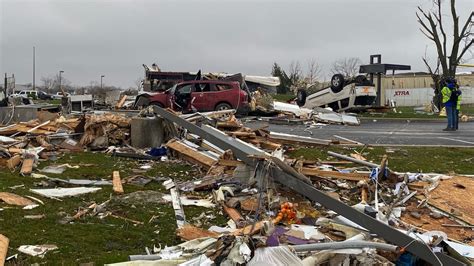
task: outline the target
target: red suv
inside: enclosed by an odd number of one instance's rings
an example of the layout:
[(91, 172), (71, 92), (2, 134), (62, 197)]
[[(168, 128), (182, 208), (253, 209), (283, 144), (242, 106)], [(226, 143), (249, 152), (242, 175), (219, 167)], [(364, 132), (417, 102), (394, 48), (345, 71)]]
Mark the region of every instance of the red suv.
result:
[[(148, 95), (148, 104), (168, 108), (185, 113), (232, 109), (236, 109), (238, 113), (247, 113), (249, 110), (249, 97), (248, 93), (240, 88), (239, 82), (233, 81), (205, 80), (196, 80), (179, 83), (166, 91)], [(138, 96), (136, 101), (139, 102)]]

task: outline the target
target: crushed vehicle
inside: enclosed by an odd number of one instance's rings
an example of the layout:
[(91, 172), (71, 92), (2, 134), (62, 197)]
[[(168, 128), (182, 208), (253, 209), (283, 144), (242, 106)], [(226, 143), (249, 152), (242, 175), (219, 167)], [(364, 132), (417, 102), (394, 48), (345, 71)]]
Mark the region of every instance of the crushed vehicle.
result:
[(178, 83), (170, 89), (163, 92), (150, 93), (138, 95), (134, 106), (146, 106), (153, 105), (186, 113), (233, 109), (237, 110), (237, 113), (247, 113), (249, 110), (249, 95), (245, 90), (241, 89), (239, 82), (235, 81), (211, 80), (195, 80)]
[(336, 111), (357, 111), (372, 107), (376, 101), (377, 95), (375, 86), (365, 75), (361, 75), (351, 78), (346, 78), (341, 74), (336, 74), (332, 76), (330, 86), (323, 89), (307, 96), (306, 90), (300, 89), (297, 93), (297, 97), (296, 101), (299, 106), (306, 108), (325, 107), (329, 107)]

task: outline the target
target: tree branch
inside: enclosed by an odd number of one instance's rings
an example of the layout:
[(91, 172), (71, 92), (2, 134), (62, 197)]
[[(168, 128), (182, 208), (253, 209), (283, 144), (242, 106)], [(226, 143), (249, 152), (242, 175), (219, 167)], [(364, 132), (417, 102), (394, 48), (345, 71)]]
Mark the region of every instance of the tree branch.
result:
[(456, 60), (456, 66), (459, 63), (466, 52), (470, 47), (471, 46), (474, 44), (474, 39), (473, 39), (469, 42), (468, 42), (462, 50), (460, 54)]
[(447, 55), (446, 54), (447, 50), (446, 45), (447, 39), (445, 31), (443, 26), (442, 19), (442, 13), (441, 9), (442, 5), (441, 4), (441, 0), (439, 0), (435, 1), (438, 7), (438, 16), (435, 15), (436, 20), (437, 19), (440, 30), (443, 37), (443, 47), (442, 45), (443, 50), (443, 54)]

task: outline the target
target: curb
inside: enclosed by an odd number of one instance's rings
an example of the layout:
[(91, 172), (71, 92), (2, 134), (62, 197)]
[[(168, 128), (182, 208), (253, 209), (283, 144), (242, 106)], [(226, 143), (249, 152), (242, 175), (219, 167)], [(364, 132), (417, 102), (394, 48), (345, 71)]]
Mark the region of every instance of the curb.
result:
[[(362, 121), (368, 121), (372, 120), (383, 121), (405, 121), (409, 120), (411, 122), (428, 122), (441, 123), (445, 123), (447, 122), (446, 118), (434, 118), (430, 119), (422, 118), (393, 118), (373, 117), (357, 117)], [(460, 123), (469, 123), (474, 122), (474, 120), (469, 120), (466, 122), (461, 122), (460, 120)]]

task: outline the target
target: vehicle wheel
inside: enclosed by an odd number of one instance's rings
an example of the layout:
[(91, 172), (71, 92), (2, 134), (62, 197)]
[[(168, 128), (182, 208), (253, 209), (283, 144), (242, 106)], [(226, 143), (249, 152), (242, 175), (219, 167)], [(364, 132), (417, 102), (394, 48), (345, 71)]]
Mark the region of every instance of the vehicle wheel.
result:
[(297, 101), (298, 106), (304, 106), (306, 102), (307, 94), (306, 90), (302, 89), (299, 89), (297, 92), (296, 103)]
[(164, 107), (163, 104), (162, 104), (158, 102), (151, 102), (150, 105), (158, 106), (159, 107), (163, 108)]
[(337, 93), (341, 91), (343, 91), (342, 90), (344, 86), (344, 76), (340, 74), (336, 74), (332, 76), (331, 81), (331, 89), (333, 93)]
[(217, 111), (219, 111), (232, 109), (231, 105), (230, 105), (226, 103), (221, 103), (219, 104), (215, 107), (216, 112)]
[(356, 75), (355, 82), (357, 84), (365, 84), (367, 80), (366, 76), (362, 75), (358, 75), (357, 77)]

